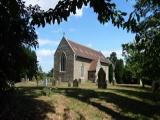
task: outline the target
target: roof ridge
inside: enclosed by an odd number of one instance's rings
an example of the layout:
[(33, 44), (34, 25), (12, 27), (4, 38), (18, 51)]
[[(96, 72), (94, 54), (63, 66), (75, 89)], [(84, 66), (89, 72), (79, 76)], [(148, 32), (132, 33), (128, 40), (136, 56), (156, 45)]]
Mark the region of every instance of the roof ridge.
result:
[(89, 47), (76, 42), (71, 40), (67, 39), (68, 42), (74, 42), (72, 43), (77, 44), (84, 47), (89, 49), (98, 53), (102, 53), (99, 51)]

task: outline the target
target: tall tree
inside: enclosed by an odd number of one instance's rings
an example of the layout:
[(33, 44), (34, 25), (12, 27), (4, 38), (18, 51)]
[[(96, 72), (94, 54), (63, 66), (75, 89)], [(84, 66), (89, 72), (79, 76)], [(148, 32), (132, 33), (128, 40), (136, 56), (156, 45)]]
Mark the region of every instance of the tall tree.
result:
[(109, 66), (109, 82), (112, 83), (113, 81), (113, 65), (111, 63)]
[(22, 70), (21, 75), (21, 77), (25, 77), (27, 74), (27, 76), (29, 79), (30, 81), (33, 77), (34, 76), (38, 75), (37, 74), (38, 68), (37, 61), (37, 57), (35, 51), (34, 51), (29, 48), (24, 48), (23, 53), (24, 51), (23, 55), (24, 55), (22, 60), (26, 63), (22, 66), (21, 72)]
[(53, 77), (53, 69), (54, 71), (53, 67), (47, 74), (48, 77)]
[(4, 91), (8, 89), (10, 86), (14, 85), (14, 82), (20, 80), (20, 77), (21, 71), (25, 64), (27, 58), (24, 53), (24, 48), (27, 47), (36, 47), (38, 43), (37, 41), (37, 37), (34, 26), (30, 24), (31, 22), (30, 17), (31, 9), (25, 7), (24, 3), (20, 0), (1, 0), (0, 3), (0, 51), (0, 55), (3, 57), (0, 57), (0, 91)]
[(110, 81), (111, 79), (113, 83), (114, 82), (113, 79), (116, 79), (117, 84), (118, 83), (122, 83), (123, 72), (124, 68), (124, 64), (122, 59), (118, 59), (117, 56), (116, 52), (112, 52), (110, 55), (109, 59), (112, 63), (109, 67), (109, 71)]
[(122, 59), (118, 59), (116, 62), (115, 73), (116, 82), (118, 83), (122, 83), (123, 81), (122, 82), (124, 68), (124, 64)]
[(159, 49), (160, 41), (160, 2), (157, 0), (147, 0), (141, 1), (143, 0), (138, 0), (135, 6), (135, 9), (133, 13), (132, 12), (132, 16), (133, 14), (138, 16), (140, 21), (139, 22), (136, 27), (137, 29), (135, 39), (133, 43), (130, 43), (123, 45), (123, 49), (127, 56), (130, 61), (130, 65), (132, 69), (132, 71), (135, 71), (136, 75), (142, 76), (141, 77), (141, 78), (149, 80), (156, 80), (160, 79), (160, 73), (159, 75), (160, 67), (159, 65), (160, 63), (159, 59), (160, 55), (160, 47)]
[(110, 58), (109, 58), (114, 65), (116, 65), (117, 57), (117, 56), (116, 52), (112, 52), (110, 55)]

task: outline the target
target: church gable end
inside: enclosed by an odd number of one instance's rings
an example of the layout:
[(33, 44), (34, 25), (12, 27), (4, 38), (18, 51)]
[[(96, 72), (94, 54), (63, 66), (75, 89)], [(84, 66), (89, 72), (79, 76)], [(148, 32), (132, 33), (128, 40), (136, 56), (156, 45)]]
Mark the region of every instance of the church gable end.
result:
[(65, 38), (62, 38), (62, 39), (54, 55), (54, 70), (55, 68), (54, 75), (55, 79), (61, 81), (72, 81), (73, 79), (73, 71), (74, 67), (73, 69), (74, 57), (74, 53), (72, 49)]

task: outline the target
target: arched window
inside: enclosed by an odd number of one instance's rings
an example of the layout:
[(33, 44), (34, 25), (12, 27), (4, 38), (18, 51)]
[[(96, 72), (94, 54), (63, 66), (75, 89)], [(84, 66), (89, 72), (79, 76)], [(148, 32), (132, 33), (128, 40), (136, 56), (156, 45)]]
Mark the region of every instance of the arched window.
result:
[(81, 69), (81, 77), (85, 76), (84, 75), (84, 64), (82, 64)]
[(61, 58), (61, 66), (60, 67), (61, 71), (65, 71), (66, 69), (66, 57), (64, 53), (62, 53)]

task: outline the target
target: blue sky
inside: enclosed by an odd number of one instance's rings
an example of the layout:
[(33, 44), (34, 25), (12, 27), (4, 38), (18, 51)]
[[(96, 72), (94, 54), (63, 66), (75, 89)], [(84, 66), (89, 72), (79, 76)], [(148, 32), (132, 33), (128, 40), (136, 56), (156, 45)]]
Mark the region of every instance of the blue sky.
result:
[[(122, 49), (121, 45), (128, 42), (132, 41), (134, 38), (134, 34), (130, 33), (127, 33), (127, 31), (120, 28), (115, 27), (109, 22), (103, 25), (98, 22), (96, 13), (94, 13), (92, 9), (88, 7), (84, 7), (80, 10), (78, 10), (76, 15), (71, 15), (68, 20), (67, 22), (62, 22), (59, 26), (58, 24), (50, 25), (49, 24), (44, 27), (46, 28), (40, 28), (42, 27), (37, 28), (36, 31), (38, 35), (39, 47), (36, 51), (39, 63), (44, 71), (47, 72), (52, 68), (54, 63), (53, 58), (54, 53), (60, 41), (63, 36), (63, 32), (65, 32), (65, 36), (66, 38), (79, 43), (87, 46), (97, 50), (101, 51), (106, 57), (109, 56), (112, 51), (116, 52), (118, 57), (120, 58), (121, 57)], [(47, 4), (44, 0), (26, 0), (26, 4), (39, 4), (42, 8), (46, 10), (50, 7), (55, 6), (58, 0), (47, 0)], [(113, 0), (116, 2), (118, 9), (119, 9), (126, 12), (130, 12), (133, 10), (132, 6), (134, 2), (134, 0), (129, 0), (129, 2), (126, 2), (126, 0)]]

